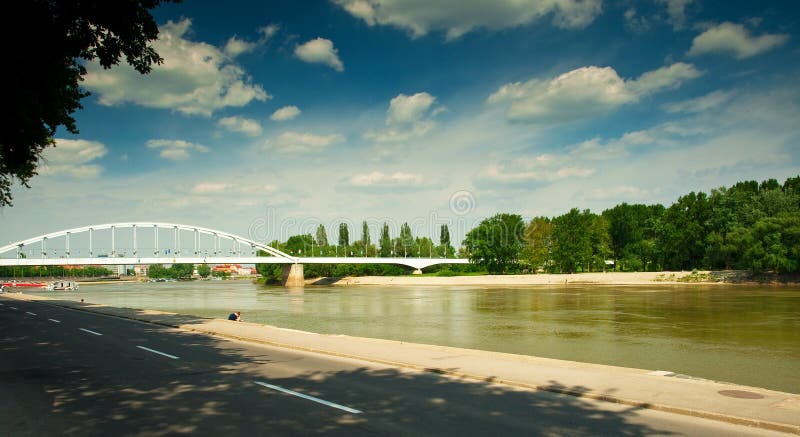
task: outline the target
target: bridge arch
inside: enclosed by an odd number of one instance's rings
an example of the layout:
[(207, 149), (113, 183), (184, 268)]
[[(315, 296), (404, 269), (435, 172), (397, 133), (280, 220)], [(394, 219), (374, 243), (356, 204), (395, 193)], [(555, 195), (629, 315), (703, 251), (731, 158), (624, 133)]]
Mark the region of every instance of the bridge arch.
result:
[(180, 224), (159, 222), (119, 222), (93, 225), (68, 229), (41, 235), (0, 247), (0, 255), (30, 245), (45, 242), (49, 239), (53, 239), (72, 235), (87, 232), (106, 230), (112, 230), (112, 242), (114, 229), (129, 228), (134, 228), (134, 244), (136, 239), (135, 235), (136, 229), (168, 229), (177, 231), (188, 231), (212, 236), (246, 244), (256, 249), (262, 250), (273, 256), (296, 262), (297, 258), (267, 245), (250, 239), (226, 232), (203, 227)]

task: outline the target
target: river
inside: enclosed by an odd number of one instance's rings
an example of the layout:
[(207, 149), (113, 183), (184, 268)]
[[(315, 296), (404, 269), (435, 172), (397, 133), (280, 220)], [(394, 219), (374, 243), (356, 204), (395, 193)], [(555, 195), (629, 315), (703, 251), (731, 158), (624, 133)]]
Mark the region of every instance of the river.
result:
[(301, 330), (479, 349), (636, 368), (671, 371), (692, 376), (790, 392), (800, 394), (800, 288), (733, 286), (587, 286), (531, 287), (399, 286), (314, 286), (299, 290), (262, 286), (243, 281), (200, 281), (190, 282), (83, 285), (78, 293), (58, 293), (60, 297), (121, 307), (156, 309), (200, 316), (223, 318), (232, 311), (241, 310), (244, 320)]

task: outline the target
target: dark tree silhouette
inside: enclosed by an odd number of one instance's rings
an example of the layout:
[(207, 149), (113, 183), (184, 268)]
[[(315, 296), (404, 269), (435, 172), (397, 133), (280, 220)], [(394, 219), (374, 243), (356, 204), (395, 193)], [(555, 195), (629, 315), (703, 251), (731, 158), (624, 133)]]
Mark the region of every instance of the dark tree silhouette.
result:
[(4, 64), (0, 78), (5, 90), (6, 112), (0, 132), (0, 206), (12, 205), (11, 189), (14, 179), (27, 188), (29, 179), (38, 173), (36, 169), (45, 148), (54, 145), (54, 136), (58, 127), (63, 126), (69, 133), (78, 134), (76, 123), (71, 114), (81, 107), (80, 100), (90, 94), (78, 85), (87, 72), (81, 62), (96, 61), (106, 69), (119, 63), (121, 58), (142, 74), (149, 73), (153, 64), (160, 64), (163, 60), (149, 43), (158, 37), (158, 27), (149, 11), (163, 2), (180, 2), (181, 0), (25, 0), (6, 3), (0, 19), (0, 40), (3, 45)]

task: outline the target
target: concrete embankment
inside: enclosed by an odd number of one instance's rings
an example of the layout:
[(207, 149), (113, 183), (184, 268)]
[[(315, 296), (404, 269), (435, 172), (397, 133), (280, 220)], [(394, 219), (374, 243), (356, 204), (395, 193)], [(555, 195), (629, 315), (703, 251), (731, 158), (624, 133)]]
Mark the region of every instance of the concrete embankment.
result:
[(240, 323), (157, 311), (110, 307), (101, 305), (56, 300), (44, 297), (19, 294), (7, 296), (16, 299), (34, 300), (80, 311), (88, 311), (211, 335), (375, 362), (473, 380), (488, 381), (524, 388), (550, 391), (663, 411), (786, 432), (800, 435), (800, 395), (688, 377), (669, 372), (617, 367), (502, 353), (338, 335), (319, 334), (250, 323)]

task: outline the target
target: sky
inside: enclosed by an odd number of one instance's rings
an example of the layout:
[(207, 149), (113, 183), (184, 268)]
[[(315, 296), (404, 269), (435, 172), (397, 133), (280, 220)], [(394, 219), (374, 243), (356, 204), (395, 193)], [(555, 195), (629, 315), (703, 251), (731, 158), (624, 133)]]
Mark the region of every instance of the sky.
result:
[(143, 77), (125, 64), (108, 70), (89, 62), (83, 87), (91, 93), (75, 116), (80, 133), (73, 136), (61, 128), (30, 188), (14, 188), (14, 206), (0, 209), (0, 240), (3, 244), (67, 228), (113, 222), (147, 221), (178, 223), (222, 230), (260, 241), (270, 241), (325, 225), (332, 240), (341, 221), (351, 224), (351, 240), (360, 235), (360, 222), (367, 219), (374, 239), (384, 221), (396, 236), (402, 222), (408, 222), (416, 235), (438, 237), (440, 224), (448, 224), (455, 243), (479, 220), (501, 212), (531, 217), (559, 215), (575, 207), (598, 213), (621, 202), (668, 205), (690, 191), (707, 191), (743, 180), (783, 179), (800, 174), (800, 6), (796, 1), (613, 0), (348, 0), (279, 2), (234, 0), (223, 2), (189, 0), (157, 7), (153, 12), (161, 32), (154, 46), (165, 62)]

